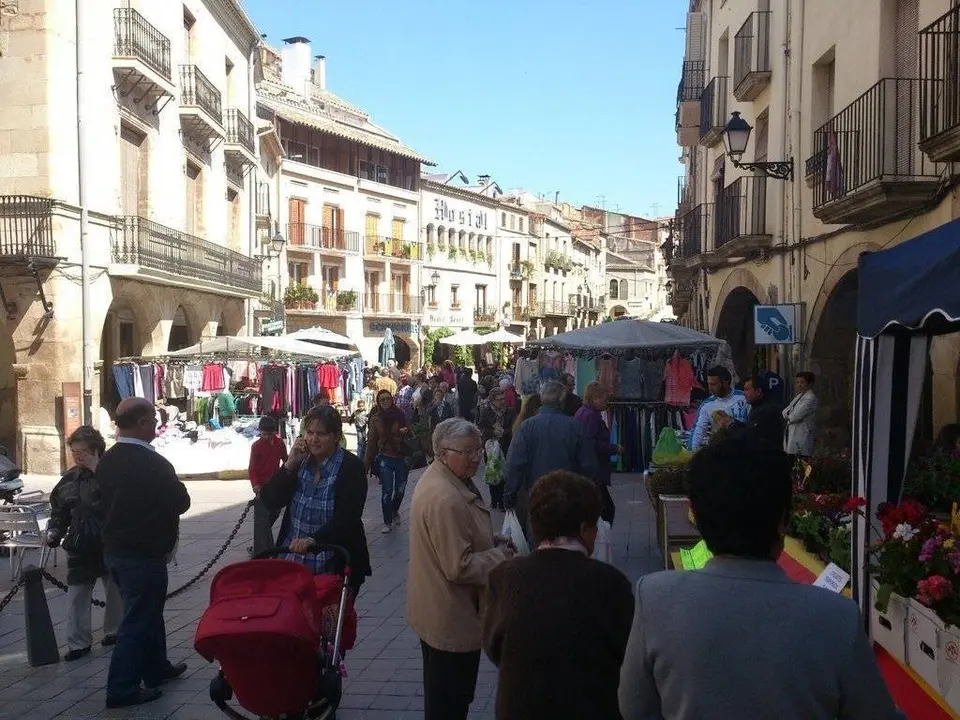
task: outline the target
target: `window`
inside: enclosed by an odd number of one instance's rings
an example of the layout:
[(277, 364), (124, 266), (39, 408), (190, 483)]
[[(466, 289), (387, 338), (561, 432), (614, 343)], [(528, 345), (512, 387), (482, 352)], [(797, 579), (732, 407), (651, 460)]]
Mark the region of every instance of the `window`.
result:
[(424, 289), (427, 303), (429, 307), (437, 307), (436, 294), (436, 286), (432, 285), (427, 285)]
[(452, 309), (457, 309), (460, 307), (459, 290), (459, 285), (454, 284), (450, 286), (450, 305)]
[(194, 52), (193, 29), (197, 21), (186, 7), (183, 7), (183, 14), (184, 44), (184, 59), (186, 64), (192, 63)]
[(366, 237), (372, 239), (377, 237), (379, 233), (379, 215), (368, 213), (365, 218), (365, 233)]
[(376, 181), (376, 167), (373, 163), (361, 160), (359, 164), (359, 174), (361, 179), (372, 181)]
[(628, 284), (626, 280), (621, 280), (619, 290), (620, 299), (628, 299), (629, 295)]
[(307, 159), (307, 146), (302, 143), (288, 140), (283, 143), (284, 147), (285, 153), (291, 160), (299, 162), (306, 163)]
[(336, 266), (324, 265), (321, 269), (322, 282), (323, 292), (329, 295), (337, 293), (340, 274), (340, 267)]
[(518, 228), (520, 232), (524, 232), (524, 220), (521, 216), (518, 220)]
[(610, 299), (619, 299), (619, 295), (618, 291), (619, 287), (617, 280), (611, 280), (609, 284), (609, 291)]
[(309, 272), (309, 266), (305, 263), (290, 262), (288, 265), (288, 275), (291, 286), (292, 285), (306, 284), (308, 282)]
[(305, 229), (304, 227), (305, 209), (306, 201), (301, 198), (289, 198), (288, 203), (288, 214), (287, 241), (293, 245), (303, 245)]
[(501, 214), (501, 226), (502, 228), (506, 228), (506, 222), (507, 224), (506, 217), (506, 213), (504, 212), (502, 213)]
[(224, 99), (224, 105), (229, 108), (235, 106), (235, 96), (233, 78), (234, 65), (229, 58), (225, 58), (225, 83), (226, 91)]
[(511, 230), (515, 230), (515, 225), (516, 217), (512, 215), (510, 217), (510, 228)]
[(487, 302), (487, 285), (475, 285), (475, 312), (480, 313), (486, 312)]
[(140, 209), (147, 206), (146, 190), (147, 186), (146, 160), (148, 156), (146, 150), (145, 136), (122, 123), (120, 132), (121, 138), (121, 198), (123, 214), (128, 216), (147, 215)]

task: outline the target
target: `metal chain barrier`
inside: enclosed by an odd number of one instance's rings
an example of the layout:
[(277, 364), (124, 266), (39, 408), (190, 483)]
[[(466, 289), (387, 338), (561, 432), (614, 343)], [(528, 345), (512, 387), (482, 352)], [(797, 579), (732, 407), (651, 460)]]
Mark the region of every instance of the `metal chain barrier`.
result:
[[(165, 596), (168, 600), (177, 597), (201, 580), (223, 556), (236, 537), (256, 500), (250, 500), (223, 545), (208, 563), (191, 579), (182, 586), (170, 592)], [(0, 613), (8, 605), (25, 583), (25, 579), (21, 576), (7, 595), (0, 603)], [(41, 567), (40, 572), (43, 578), (63, 592), (68, 592), (68, 586)], [(91, 602), (96, 607), (105, 607), (107, 603), (94, 597)]]
[(0, 613), (4, 610), (9, 603), (13, 600), (16, 595), (22, 588), (25, 583), (25, 579), (21, 576), (7, 594), (0, 602)]

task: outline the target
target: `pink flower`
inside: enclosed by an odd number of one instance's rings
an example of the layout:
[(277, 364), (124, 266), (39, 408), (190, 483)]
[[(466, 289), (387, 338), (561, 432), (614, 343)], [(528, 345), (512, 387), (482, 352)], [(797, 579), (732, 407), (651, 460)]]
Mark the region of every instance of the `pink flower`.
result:
[(946, 578), (940, 575), (934, 575), (918, 582), (917, 589), (917, 599), (925, 605), (930, 606), (934, 603), (942, 600), (952, 595), (954, 591), (951, 582)]

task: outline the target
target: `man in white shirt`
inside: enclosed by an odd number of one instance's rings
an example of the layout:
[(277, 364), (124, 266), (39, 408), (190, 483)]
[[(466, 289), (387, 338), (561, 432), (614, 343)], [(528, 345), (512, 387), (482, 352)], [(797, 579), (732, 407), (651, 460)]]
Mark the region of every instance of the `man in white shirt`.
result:
[(749, 414), (750, 407), (744, 394), (740, 391), (731, 390), (731, 374), (724, 366), (715, 366), (708, 371), (708, 389), (711, 394), (700, 407), (690, 441), (690, 450), (696, 450), (708, 443), (711, 434), (719, 425), (716, 421), (724, 415), (734, 421), (745, 423)]

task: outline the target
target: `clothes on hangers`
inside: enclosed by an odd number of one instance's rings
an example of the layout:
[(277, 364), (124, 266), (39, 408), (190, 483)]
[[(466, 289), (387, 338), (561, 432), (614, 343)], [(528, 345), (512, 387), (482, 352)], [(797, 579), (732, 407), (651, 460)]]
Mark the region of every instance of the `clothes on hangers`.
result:
[(112, 370), (112, 374), (118, 397), (122, 400), (135, 396), (134, 374), (135, 366), (129, 363), (114, 364)]
[(183, 382), (183, 387), (185, 396), (189, 396), (201, 390), (203, 383), (203, 366), (198, 363), (189, 363), (184, 367)]
[(339, 367), (333, 363), (325, 363), (318, 366), (316, 371), (317, 375), (318, 387), (326, 389), (332, 389), (337, 388), (340, 384), (341, 375)]
[(621, 357), (618, 364), (619, 386), (618, 397), (626, 399), (638, 399), (643, 397), (643, 387), (641, 377), (641, 361), (638, 359), (629, 360)]
[(592, 358), (578, 358), (576, 362), (576, 371), (575, 376), (577, 392), (582, 396), (587, 385), (597, 380), (597, 369), (595, 360)]
[(203, 366), (203, 373), (201, 390), (210, 392), (225, 389), (228, 385), (228, 380), (224, 366), (219, 363), (208, 363)]
[(677, 407), (686, 407), (690, 405), (691, 393), (697, 383), (692, 363), (678, 354), (680, 353), (675, 353), (666, 364), (664, 373), (665, 395), (665, 400), (669, 405)]
[(597, 379), (605, 391), (610, 395), (616, 396), (619, 390), (618, 383), (618, 363), (617, 358), (608, 356), (596, 358)]
[(520, 357), (517, 361), (515, 375), (515, 385), (522, 396), (530, 395), (539, 392), (540, 378), (540, 368), (538, 360)]
[(164, 386), (165, 396), (169, 398), (185, 398), (188, 394), (184, 387), (184, 365), (168, 365), (166, 369)]

